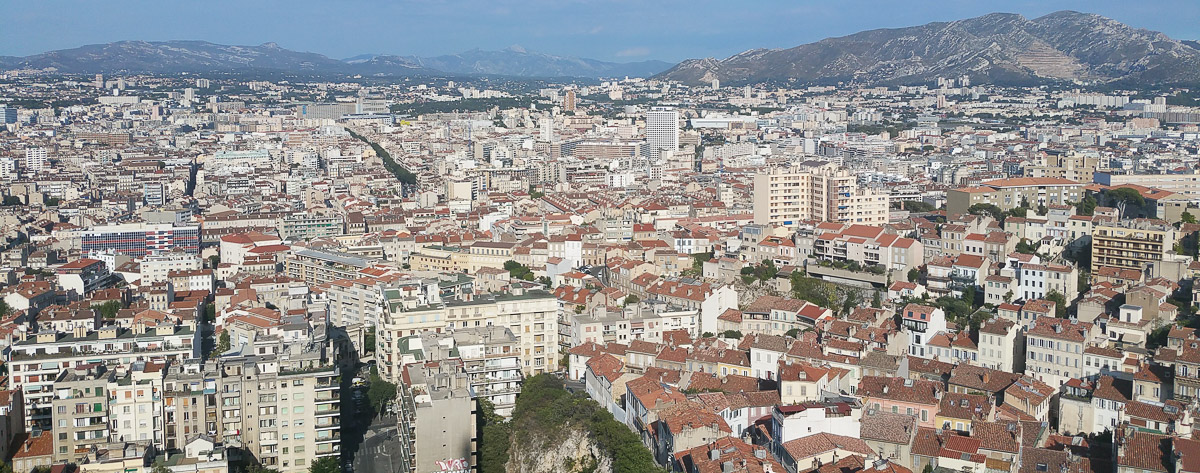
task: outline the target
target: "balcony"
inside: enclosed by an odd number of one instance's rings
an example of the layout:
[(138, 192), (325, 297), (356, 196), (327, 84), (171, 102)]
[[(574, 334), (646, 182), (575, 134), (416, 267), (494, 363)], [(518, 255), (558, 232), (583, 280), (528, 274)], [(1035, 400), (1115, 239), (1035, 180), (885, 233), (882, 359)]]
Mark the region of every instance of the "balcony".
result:
[(335, 431), (328, 437), (323, 438), (319, 437), (316, 438), (316, 443), (320, 444), (340, 441), (340, 432)]
[(324, 417), (316, 421), (315, 426), (317, 429), (330, 428), (335, 428), (340, 426), (340, 422), (338, 420), (328, 417)]
[(340, 391), (321, 391), (323, 392), (318, 392), (314, 400), (319, 403), (334, 402), (340, 401)]

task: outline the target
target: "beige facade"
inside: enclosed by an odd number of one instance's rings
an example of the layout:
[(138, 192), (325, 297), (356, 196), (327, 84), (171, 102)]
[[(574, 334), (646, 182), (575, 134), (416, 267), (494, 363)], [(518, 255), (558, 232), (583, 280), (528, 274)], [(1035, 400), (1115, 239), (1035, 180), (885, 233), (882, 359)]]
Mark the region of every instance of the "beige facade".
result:
[(982, 182), (981, 186), (947, 190), (947, 213), (952, 214), (965, 214), (972, 205), (981, 204), (992, 204), (1003, 210), (1008, 210), (1021, 206), (1023, 201), (1034, 207), (1041, 205), (1062, 205), (1080, 201), (1083, 196), (1083, 184), (1076, 181), (1053, 177), (1022, 177)]
[(1144, 270), (1148, 264), (1160, 262), (1169, 257), (1167, 252), (1172, 252), (1174, 245), (1179, 239), (1179, 232), (1166, 221), (1142, 219), (1121, 221), (1116, 220), (1098, 221), (1093, 222), (1092, 241), (1092, 257), (1093, 269), (1108, 267), (1123, 269)]
[(880, 225), (887, 223), (889, 213), (888, 196), (858, 187), (856, 176), (837, 164), (820, 161), (808, 161), (787, 167), (774, 168), (754, 175), (754, 222), (758, 224), (769, 224), (791, 226), (807, 220)]
[(558, 303), (553, 294), (540, 290), (482, 295), (466, 301), (445, 301), (430, 305), (412, 307), (394, 306), (384, 313), (377, 331), (377, 349), (376, 354), (381, 376), (391, 380), (398, 380), (403, 356), (400, 340), (427, 330), (441, 332), (453, 328), (457, 329), (495, 325), (509, 328), (519, 339), (520, 357), (523, 371), (530, 375), (558, 370), (559, 347), (558, 340)]

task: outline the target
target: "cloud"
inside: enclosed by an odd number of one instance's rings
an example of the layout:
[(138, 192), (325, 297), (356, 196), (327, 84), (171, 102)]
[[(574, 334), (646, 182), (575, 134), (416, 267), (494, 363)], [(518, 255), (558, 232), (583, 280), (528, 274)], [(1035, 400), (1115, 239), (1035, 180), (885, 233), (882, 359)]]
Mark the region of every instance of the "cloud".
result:
[(626, 49), (617, 52), (615, 55), (619, 57), (628, 57), (645, 56), (650, 54), (650, 50), (645, 47), (634, 47)]
[(593, 35), (601, 33), (604, 29), (603, 25), (598, 25), (588, 30), (587, 34)]

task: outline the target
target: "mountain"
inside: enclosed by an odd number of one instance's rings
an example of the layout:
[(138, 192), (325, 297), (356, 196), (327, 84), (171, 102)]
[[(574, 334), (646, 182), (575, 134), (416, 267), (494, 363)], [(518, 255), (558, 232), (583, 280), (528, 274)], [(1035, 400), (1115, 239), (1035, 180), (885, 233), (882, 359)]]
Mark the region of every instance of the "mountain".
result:
[(500, 51), (487, 51), (476, 49), (457, 54), (422, 58), (410, 58), (414, 63), (428, 68), (450, 73), (496, 75), (527, 77), (584, 77), (591, 78), (632, 76), (645, 77), (667, 70), (672, 64), (661, 61), (647, 61), (628, 63), (615, 63), (583, 58), (558, 56), (528, 51), (518, 46), (514, 46)]
[(1200, 82), (1200, 49), (1154, 31), (1134, 28), (1101, 16), (1070, 11), (1062, 11), (1031, 19), (1015, 14), (997, 13), (951, 22), (937, 22), (913, 27), (871, 30), (785, 49), (755, 49), (720, 60), (712, 58), (687, 60), (657, 76), (700, 85), (717, 79), (726, 84), (771, 81), (810, 83), (831, 83), (839, 81), (891, 84), (929, 83), (939, 77), (969, 76), (975, 83), (1030, 84), (1056, 80), (1086, 80), (1104, 82), (1153, 83)]
[(41, 69), (52, 68), (65, 73), (98, 73), (133, 72), (166, 74), (184, 72), (225, 72), (263, 70), (318, 73), (336, 72), (345, 67), (345, 63), (314, 53), (299, 52), (283, 49), (273, 42), (255, 46), (229, 46), (200, 41), (172, 41), (158, 42), (136, 41), (121, 41), (112, 43), (82, 46), (77, 48), (47, 52), (17, 59), (10, 67)]
[(411, 56), (365, 54), (341, 60), (314, 53), (292, 51), (271, 43), (254, 46), (221, 45), (203, 41), (122, 41), (48, 52), (25, 57), (0, 56), (0, 69), (51, 69), (65, 73), (146, 73), (167, 74), (180, 73), (272, 71), (318, 74), (428, 75), (445, 73), (467, 75), (498, 75), (524, 77), (571, 77), (592, 78), (634, 76), (645, 77), (667, 70), (672, 64), (659, 61), (616, 63), (588, 59), (558, 56), (527, 51), (517, 46), (500, 51), (471, 50), (461, 54), (423, 58)]

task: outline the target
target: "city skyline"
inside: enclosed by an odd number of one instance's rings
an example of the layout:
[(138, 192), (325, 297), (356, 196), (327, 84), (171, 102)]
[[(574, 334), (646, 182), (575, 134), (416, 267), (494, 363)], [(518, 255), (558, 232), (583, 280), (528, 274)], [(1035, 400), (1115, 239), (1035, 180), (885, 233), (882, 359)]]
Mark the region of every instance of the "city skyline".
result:
[(274, 42), (287, 49), (319, 53), (337, 59), (369, 54), (433, 56), (458, 53), (474, 49), (497, 50), (516, 45), (541, 53), (622, 62), (660, 60), (675, 62), (689, 58), (712, 57), (723, 58), (749, 49), (789, 47), (876, 28), (896, 28), (938, 21), (949, 21), (996, 12), (1012, 12), (1032, 18), (1060, 10), (1073, 10), (1099, 14), (1136, 27), (1160, 31), (1175, 39), (1200, 39), (1200, 4), (1176, 0), (1155, 2), (1157, 9), (1115, 1), (1002, 2), (965, 1), (946, 6), (923, 1), (915, 5), (861, 1), (833, 6), (810, 1), (779, 6), (769, 2), (734, 6), (703, 2), (693, 9), (674, 2), (635, 4), (624, 2), (490, 2), (473, 7), (465, 3), (421, 2), (382, 3), (362, 1), (332, 6), (322, 2), (262, 2), (249, 5), (220, 2), (187, 5), (128, 2), (100, 5), (69, 1), (4, 4), (0, 11), (15, 26), (0, 32), (0, 55), (25, 56), (49, 51), (126, 40), (200, 40), (223, 44), (250, 45)]

